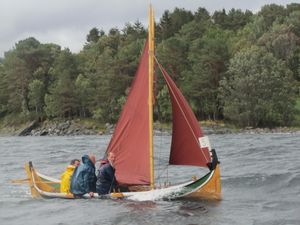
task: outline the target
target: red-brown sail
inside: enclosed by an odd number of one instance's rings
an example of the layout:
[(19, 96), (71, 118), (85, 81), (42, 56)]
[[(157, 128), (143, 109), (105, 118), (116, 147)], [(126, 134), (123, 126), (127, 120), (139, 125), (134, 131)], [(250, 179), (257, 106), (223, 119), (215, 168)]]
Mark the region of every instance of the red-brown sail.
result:
[(148, 99), (149, 80), (148, 71), (149, 66), (148, 61), (149, 56), (148, 49), (148, 41), (146, 41), (142, 56), (128, 96), (120, 117), (115, 129), (113, 136), (108, 147), (108, 152), (113, 152), (117, 156), (114, 164), (116, 171), (116, 178), (119, 183), (124, 184), (134, 184), (138, 185), (141, 184), (145, 185), (150, 183), (149, 138), (149, 122)]
[(207, 163), (211, 161), (211, 158), (209, 152), (208, 147), (201, 147), (199, 142), (199, 138), (203, 137), (203, 133), (197, 120), (193, 112), (182, 94), (164, 68), (160, 65), (159, 65), (167, 84), (171, 98), (172, 108), (172, 118), (173, 122), (172, 133), (172, 138), (171, 151), (169, 161), (170, 164), (177, 165), (190, 165), (206, 167)]

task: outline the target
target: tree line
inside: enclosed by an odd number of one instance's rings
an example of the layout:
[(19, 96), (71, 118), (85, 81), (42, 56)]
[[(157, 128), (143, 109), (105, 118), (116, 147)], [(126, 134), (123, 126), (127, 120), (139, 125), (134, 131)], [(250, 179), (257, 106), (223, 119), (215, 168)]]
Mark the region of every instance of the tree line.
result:
[[(165, 67), (188, 100), (198, 119), (225, 120), (239, 126), (267, 127), (297, 125), (300, 86), (300, 4), (293, 3), (285, 6), (273, 4), (263, 6), (258, 13), (236, 9), (215, 11), (212, 15), (203, 7), (194, 12), (178, 8), (171, 11), (166, 10), (156, 25), (156, 54), (158, 59)], [(141, 52), (147, 35), (147, 30), (139, 21), (125, 24), (123, 29), (112, 28), (107, 33), (95, 27), (90, 30), (82, 50), (76, 54), (53, 43), (44, 44), (32, 37), (20, 41), (0, 59), (0, 120), (27, 120), (34, 119), (43, 120), (57, 118), (90, 118), (102, 122), (116, 123), (136, 70)], [(156, 103), (154, 119), (166, 122), (171, 120), (170, 106), (166, 88), (160, 79), (156, 79)], [(159, 70), (155, 75), (160, 78)]]

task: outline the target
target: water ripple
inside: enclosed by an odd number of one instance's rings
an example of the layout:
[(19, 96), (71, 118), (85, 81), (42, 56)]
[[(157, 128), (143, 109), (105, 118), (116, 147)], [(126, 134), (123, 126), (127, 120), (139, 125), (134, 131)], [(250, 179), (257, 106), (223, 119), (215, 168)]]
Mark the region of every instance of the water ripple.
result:
[[(0, 223), (13, 225), (24, 224), (38, 225), (67, 224), (77, 225), (86, 224), (96, 225), (111, 224), (115, 225), (134, 224), (152, 225), (159, 224), (191, 225), (198, 224), (207, 225), (260, 224), (288, 224), (299, 225), (300, 185), (300, 133), (290, 134), (238, 134), (212, 135), (210, 139), (213, 147), (216, 148), (221, 164), (221, 172), (223, 201), (217, 203), (202, 201), (183, 201), (135, 202), (103, 200), (88, 200), (32, 199), (27, 185), (20, 185), (12, 184), (11, 180), (25, 178), (24, 163), (31, 160), (40, 172), (58, 178), (72, 158), (81, 158), (82, 154), (93, 153), (98, 158), (102, 157), (109, 141), (111, 136), (39, 137), (0, 137), (0, 151), (3, 155), (0, 166)], [(208, 171), (192, 167), (179, 167), (173, 166), (167, 167), (169, 147), (171, 140), (169, 136), (156, 136), (155, 141), (155, 163), (160, 168), (165, 169), (158, 183), (167, 178), (174, 184), (190, 178), (194, 175), (200, 176)], [(155, 171), (156, 175), (160, 175), (162, 171)]]

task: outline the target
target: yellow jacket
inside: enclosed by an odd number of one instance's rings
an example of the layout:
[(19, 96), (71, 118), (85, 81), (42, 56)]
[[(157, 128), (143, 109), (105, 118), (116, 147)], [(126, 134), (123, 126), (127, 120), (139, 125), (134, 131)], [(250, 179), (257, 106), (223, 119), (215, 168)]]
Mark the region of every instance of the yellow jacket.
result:
[(75, 169), (75, 166), (71, 165), (69, 165), (66, 169), (66, 171), (65, 172), (61, 174), (61, 179), (60, 192), (69, 193), (70, 193), (70, 180), (73, 173)]

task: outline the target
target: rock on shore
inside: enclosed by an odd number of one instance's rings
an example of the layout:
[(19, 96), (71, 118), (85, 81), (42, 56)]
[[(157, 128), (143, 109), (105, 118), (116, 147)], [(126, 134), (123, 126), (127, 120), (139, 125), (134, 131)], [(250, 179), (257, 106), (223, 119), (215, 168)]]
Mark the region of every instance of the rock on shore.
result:
[(58, 136), (71, 135), (69, 136), (78, 135), (93, 135), (97, 134), (96, 129), (94, 129), (88, 128), (77, 122), (68, 120), (64, 122), (51, 122), (47, 121), (33, 127), (28, 127), (26, 128), (17, 135), (22, 136), (45, 136), (47, 135), (52, 136)]
[[(90, 122), (87, 126), (82, 120), (76, 119), (78, 120), (54, 121), (46, 121), (39, 123), (35, 121), (25, 124), (19, 128), (13, 127), (7, 127), (0, 129), (0, 135), (6, 135), (29, 136), (63, 136), (86, 135), (93, 135), (112, 134), (114, 130), (115, 126), (112, 124), (106, 123), (102, 129), (96, 126), (94, 122)], [(207, 123), (203, 122), (202, 125), (202, 129), (205, 135), (218, 134), (243, 133), (255, 134), (264, 133), (291, 133), (300, 132), (300, 128), (284, 127), (280, 127), (271, 129), (267, 128), (256, 128), (248, 127), (239, 129), (234, 127), (223, 124), (213, 123)], [(170, 124), (163, 126), (155, 124), (154, 129), (154, 135), (171, 135), (172, 129)]]

